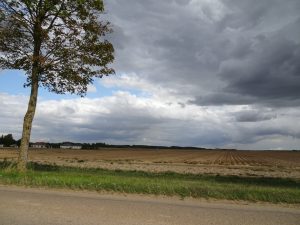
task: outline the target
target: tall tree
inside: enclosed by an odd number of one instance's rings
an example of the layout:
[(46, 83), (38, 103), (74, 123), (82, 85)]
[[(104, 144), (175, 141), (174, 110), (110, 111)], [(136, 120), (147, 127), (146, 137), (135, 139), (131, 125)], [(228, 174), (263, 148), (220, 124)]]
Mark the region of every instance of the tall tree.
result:
[(12, 134), (8, 134), (3, 137), (3, 142), (4, 146), (8, 147), (16, 143), (16, 141), (14, 139)]
[(112, 44), (105, 39), (105, 35), (111, 31), (109, 22), (101, 20), (101, 16), (104, 11), (103, 0), (0, 0), (0, 68), (5, 69), (14, 69), (26, 71), (27, 77), (27, 81), (24, 85), (31, 88), (31, 91), (27, 111), (24, 118), (21, 144), (18, 162), (18, 166), (19, 170), (25, 171), (28, 157), (28, 148), (33, 120), (36, 108), (38, 92), (39, 87), (42, 86), (52, 92), (62, 94), (67, 92), (84, 96), (87, 90), (88, 84), (92, 83), (95, 77), (100, 77), (114, 73), (114, 70), (108, 66), (114, 59), (113, 55), (114, 51)]

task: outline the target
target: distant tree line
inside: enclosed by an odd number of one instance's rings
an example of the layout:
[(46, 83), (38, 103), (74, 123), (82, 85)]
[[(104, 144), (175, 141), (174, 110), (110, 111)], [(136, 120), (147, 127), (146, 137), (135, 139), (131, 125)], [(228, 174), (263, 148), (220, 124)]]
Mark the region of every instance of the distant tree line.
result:
[[(143, 145), (115, 145), (103, 143), (75, 143), (69, 142), (74, 145), (78, 145), (82, 146), (82, 149), (85, 150), (96, 150), (102, 148), (122, 148), (131, 149), (129, 148), (136, 149), (138, 148), (143, 149), (176, 149), (195, 150), (204, 150), (207, 148), (192, 147), (172, 146), (163, 146)], [(60, 148), (60, 145), (64, 143), (47, 143), (47, 146), (50, 148)]]
[[(67, 142), (73, 145), (81, 145), (83, 150), (96, 150), (102, 148), (123, 148), (130, 149), (130, 148), (134, 149), (138, 148), (143, 149), (175, 149), (196, 150), (204, 150), (207, 148), (192, 147), (172, 146), (164, 146), (144, 145), (114, 145), (103, 143), (79, 143)], [(0, 145), (4, 145), (4, 147), (9, 147), (15, 145), (16, 145), (20, 148), (21, 139), (17, 140), (14, 139), (12, 134), (9, 134), (5, 135), (1, 135), (0, 140)], [(49, 148), (60, 148), (60, 146), (65, 143), (63, 142), (61, 143), (45, 143), (46, 147)], [(31, 142), (30, 142), (30, 146), (31, 146), (35, 143)]]
[[(195, 150), (204, 150), (207, 148), (192, 147), (172, 146), (164, 146), (144, 145), (115, 145), (103, 143), (83, 143), (67, 142), (69, 144), (74, 145), (78, 145), (83, 147), (80, 149), (87, 150), (95, 150), (103, 148), (122, 148), (131, 149), (129, 148), (136, 149), (138, 148), (143, 149), (176, 149)], [(47, 148), (60, 148), (60, 146), (66, 142), (63, 142), (59, 143), (45, 143)], [(35, 143), (30, 143), (30, 147), (31, 146)]]

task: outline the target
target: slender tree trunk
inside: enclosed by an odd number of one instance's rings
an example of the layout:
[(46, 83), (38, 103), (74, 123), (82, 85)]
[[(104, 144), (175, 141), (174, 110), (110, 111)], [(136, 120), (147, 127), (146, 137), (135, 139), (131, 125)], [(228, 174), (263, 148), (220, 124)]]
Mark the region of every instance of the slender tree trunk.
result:
[(19, 154), (17, 167), (20, 172), (25, 172), (27, 168), (28, 155), (28, 151), (31, 133), (32, 125), (36, 109), (37, 100), (39, 83), (40, 65), (40, 52), (42, 41), (41, 43), (42, 29), (42, 24), (41, 20), (38, 16), (36, 22), (34, 26), (34, 36), (33, 34), (34, 42), (34, 46), (33, 59), (31, 79), (31, 92), (29, 100), (28, 107), (27, 111), (24, 117), (23, 128), (21, 143)]
[(38, 74), (35, 68), (35, 72), (33, 69), (32, 76), (31, 92), (27, 111), (24, 117), (23, 128), (22, 136), (19, 154), (17, 167), (20, 172), (25, 172), (28, 159), (28, 150), (30, 139), (32, 124), (36, 109), (37, 100), (38, 92)]

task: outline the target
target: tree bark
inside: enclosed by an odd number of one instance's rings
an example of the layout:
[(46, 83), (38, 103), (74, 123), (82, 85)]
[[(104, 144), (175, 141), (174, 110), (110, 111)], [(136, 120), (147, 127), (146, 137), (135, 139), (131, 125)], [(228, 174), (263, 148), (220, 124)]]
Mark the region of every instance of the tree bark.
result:
[(27, 111), (24, 117), (23, 128), (22, 136), (19, 154), (18, 161), (17, 169), (21, 172), (25, 172), (27, 170), (28, 152), (29, 145), (31, 132), (32, 124), (36, 109), (37, 100), (38, 92), (38, 72), (33, 70), (32, 75), (32, 77), (31, 92)]

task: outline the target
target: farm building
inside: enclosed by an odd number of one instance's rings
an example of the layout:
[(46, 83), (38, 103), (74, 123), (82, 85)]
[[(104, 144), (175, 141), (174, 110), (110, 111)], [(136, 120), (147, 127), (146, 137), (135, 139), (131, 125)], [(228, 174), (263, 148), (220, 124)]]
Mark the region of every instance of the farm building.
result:
[(66, 143), (62, 143), (60, 146), (61, 149), (82, 149), (82, 146), (80, 145), (68, 142), (64, 142)]
[(37, 142), (32, 144), (32, 148), (47, 148), (47, 143), (41, 142)]

